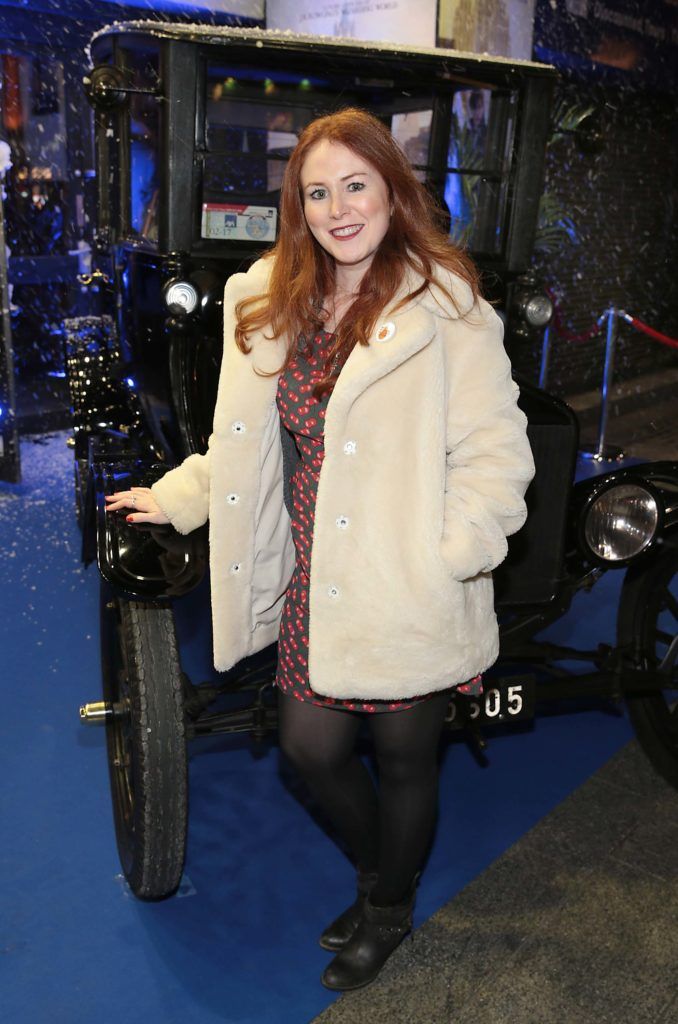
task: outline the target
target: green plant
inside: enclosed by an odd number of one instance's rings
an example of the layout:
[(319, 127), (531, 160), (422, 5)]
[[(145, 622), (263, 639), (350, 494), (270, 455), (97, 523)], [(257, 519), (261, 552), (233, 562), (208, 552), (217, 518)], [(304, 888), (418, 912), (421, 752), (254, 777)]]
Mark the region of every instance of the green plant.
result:
[[(577, 226), (563, 203), (547, 187), (540, 198), (537, 225), (534, 246), (535, 254), (550, 256), (560, 250), (563, 245), (579, 244), (581, 240)], [(546, 160), (553, 152), (555, 147), (575, 134), (594, 112), (594, 106), (577, 103), (569, 103), (562, 97), (556, 104), (552, 115), (553, 130), (546, 147)]]

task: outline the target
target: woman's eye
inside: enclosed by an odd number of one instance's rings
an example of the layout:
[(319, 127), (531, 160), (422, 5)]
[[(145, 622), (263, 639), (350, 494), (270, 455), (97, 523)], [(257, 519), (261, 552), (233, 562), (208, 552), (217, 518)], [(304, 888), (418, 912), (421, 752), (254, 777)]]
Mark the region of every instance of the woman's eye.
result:
[(365, 183), (359, 181), (355, 181), (350, 183), (348, 187), (350, 191), (356, 192), (364, 189)]
[(314, 199), (324, 199), (326, 195), (326, 189), (318, 188), (309, 193), (309, 198)]

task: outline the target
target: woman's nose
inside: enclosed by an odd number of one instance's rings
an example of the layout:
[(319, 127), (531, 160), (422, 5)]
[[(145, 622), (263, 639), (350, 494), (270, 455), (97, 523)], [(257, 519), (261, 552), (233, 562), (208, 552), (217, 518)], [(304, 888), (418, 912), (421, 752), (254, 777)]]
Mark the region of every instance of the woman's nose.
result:
[(330, 214), (334, 219), (342, 216), (346, 209), (346, 203), (343, 195), (340, 193), (331, 197)]

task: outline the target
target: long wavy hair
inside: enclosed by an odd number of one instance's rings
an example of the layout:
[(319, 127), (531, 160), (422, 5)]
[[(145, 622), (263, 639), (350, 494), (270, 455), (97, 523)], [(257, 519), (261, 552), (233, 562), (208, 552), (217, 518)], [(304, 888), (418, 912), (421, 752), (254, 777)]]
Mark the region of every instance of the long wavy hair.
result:
[[(390, 225), (362, 279), (356, 297), (335, 328), (333, 341), (326, 365), (326, 375), (314, 390), (318, 397), (332, 386), (355, 344), (366, 345), (376, 323), (398, 291), (408, 268), (420, 274), (424, 281), (398, 303), (397, 309), (424, 292), (435, 279), (435, 265), (441, 265), (468, 283), (475, 299), (479, 291), (479, 272), (469, 256), (450, 241), (442, 226), (443, 213), (412, 171), (409, 162), (385, 125), (370, 113), (358, 108), (347, 108), (314, 120), (305, 127), (288, 161), (281, 186), (279, 239), (265, 257), (273, 260), (268, 292), (241, 300), (236, 307), (236, 343), (242, 352), (249, 352), (248, 339), (254, 330), (266, 327), (274, 340), (284, 335), (288, 340), (287, 356), (281, 369), (285, 369), (297, 353), (299, 340), (319, 330), (329, 315), (324, 303), (333, 296), (335, 285), (335, 262), (310, 232), (305, 218), (301, 177), (302, 167), (311, 149), (323, 140), (343, 144), (377, 170), (386, 183), (392, 210)], [(451, 305), (458, 310), (453, 296), (447, 293)]]

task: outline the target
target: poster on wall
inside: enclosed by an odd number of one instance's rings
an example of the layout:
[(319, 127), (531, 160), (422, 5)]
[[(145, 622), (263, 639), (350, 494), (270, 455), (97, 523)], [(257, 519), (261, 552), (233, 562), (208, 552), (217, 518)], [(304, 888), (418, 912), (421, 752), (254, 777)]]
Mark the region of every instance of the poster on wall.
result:
[(440, 0), (440, 11), (438, 27), (438, 45), (476, 53), (484, 53), (518, 59), (531, 59), (535, 0)]
[(436, 43), (436, 22), (437, 0), (417, 0), (416, 4), (408, 0), (266, 0), (266, 27), (274, 29), (289, 30), (293, 32), (345, 37), (393, 43), (406, 43), (416, 46), (434, 47)]
[[(234, 15), (263, 20), (265, 0), (124, 0), (124, 6), (144, 9), (155, 14), (161, 11), (174, 12), (180, 14), (193, 13), (197, 15), (206, 13), (224, 15)], [(119, 0), (106, 0), (106, 2), (120, 6)]]
[(630, 81), (636, 80), (644, 85), (674, 91), (678, 82), (678, 61), (675, 56), (678, 45), (678, 0), (567, 0), (563, 6), (553, 8), (548, 0), (537, 0), (534, 45), (535, 58), (586, 73), (622, 75)]

